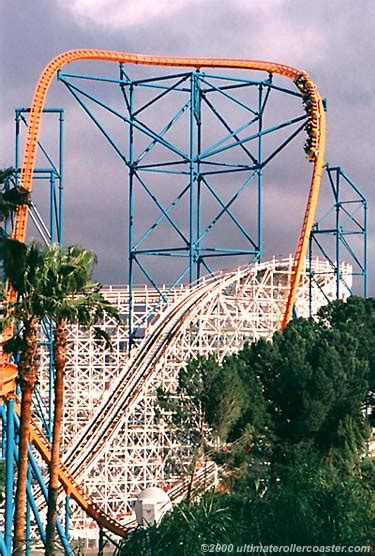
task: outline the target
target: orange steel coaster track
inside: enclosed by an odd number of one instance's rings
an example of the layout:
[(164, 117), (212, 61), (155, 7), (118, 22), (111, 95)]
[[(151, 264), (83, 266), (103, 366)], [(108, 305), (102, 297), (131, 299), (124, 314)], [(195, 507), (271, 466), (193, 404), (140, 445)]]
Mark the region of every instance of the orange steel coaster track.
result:
[[(291, 317), (296, 298), (315, 215), (322, 173), (325, 165), (324, 157), (325, 143), (325, 117), (323, 101), (316, 87), (306, 72), (286, 65), (268, 62), (236, 59), (190, 58), (142, 55), (113, 51), (88, 49), (68, 51), (57, 56), (47, 65), (40, 77), (36, 87), (32, 103), (26, 141), (22, 160), (20, 180), (22, 187), (31, 192), (33, 175), (42, 114), (48, 90), (54, 76), (65, 64), (80, 60), (89, 60), (108, 61), (121, 63), (177, 67), (243, 69), (274, 73), (291, 79), (304, 94), (308, 96), (310, 102), (309, 117), (310, 141), (308, 149), (308, 159), (313, 162), (313, 170), (308, 198), (302, 226), (295, 253), (292, 278), (280, 329), (284, 329)], [(90, 517), (97, 521), (99, 525), (118, 535), (124, 535), (126, 531), (124, 527), (102, 512), (95, 503), (80, 487), (66, 468), (61, 465), (60, 472), (60, 481), (66, 491)], [(6, 354), (2, 354), (0, 374), (0, 396), (6, 398), (15, 396), (16, 367), (10, 363)], [(16, 213), (11, 237), (20, 241), (25, 241), (28, 214), (28, 206), (22, 206)], [(37, 426), (33, 424), (30, 439), (46, 462), (50, 460), (49, 443)], [(8, 287), (7, 297), (10, 302), (16, 293)], [(5, 339), (12, 333), (9, 328), (4, 334)]]

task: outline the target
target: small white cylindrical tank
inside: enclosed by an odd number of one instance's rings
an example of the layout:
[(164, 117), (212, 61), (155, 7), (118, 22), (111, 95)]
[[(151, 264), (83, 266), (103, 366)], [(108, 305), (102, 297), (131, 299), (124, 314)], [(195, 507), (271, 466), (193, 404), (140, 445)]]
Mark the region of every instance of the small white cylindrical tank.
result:
[(145, 527), (159, 523), (164, 514), (168, 511), (172, 509), (172, 503), (167, 493), (160, 488), (156, 487), (150, 487), (143, 490), (138, 496), (135, 505), (136, 516), (138, 524)]

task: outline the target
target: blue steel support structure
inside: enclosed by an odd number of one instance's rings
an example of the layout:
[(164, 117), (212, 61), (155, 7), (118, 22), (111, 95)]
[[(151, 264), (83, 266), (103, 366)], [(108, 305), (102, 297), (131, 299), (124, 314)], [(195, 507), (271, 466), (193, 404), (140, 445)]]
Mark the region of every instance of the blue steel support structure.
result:
[[(319, 282), (319, 272), (313, 270), (312, 260), (315, 255), (327, 259), (329, 269), (323, 273), (335, 275), (336, 285), (336, 298), (341, 299), (343, 292), (350, 294), (354, 293), (368, 297), (368, 252), (367, 237), (368, 219), (367, 214), (368, 206), (366, 198), (355, 183), (350, 179), (341, 167), (330, 167), (327, 163), (326, 170), (326, 176), (330, 192), (333, 198), (333, 202), (330, 208), (316, 223), (310, 237), (309, 248), (309, 291), (310, 315), (312, 311), (312, 286), (319, 288), (324, 295)], [(347, 284), (342, 273), (342, 262), (351, 264), (353, 268), (353, 287)]]
[[(53, 243), (63, 243), (63, 162), (64, 110), (60, 108), (48, 108), (44, 110), (45, 115), (58, 118), (57, 148), (55, 154), (51, 155), (41, 140), (38, 144), (40, 159), (44, 164), (35, 169), (33, 180), (37, 181), (40, 186), (46, 185), (48, 202), (48, 206), (40, 209), (33, 203), (30, 209), (30, 215), (32, 223), (42, 242), (46, 244)], [(18, 456), (17, 442), (18, 420), (15, 410), (15, 401), (12, 397), (0, 405), (2, 424), (2, 430), (6, 432), (2, 449), (2, 456), (5, 460), (5, 516), (4, 531), (0, 533), (0, 554), (10, 556), (12, 552), (12, 530), (14, 506), (14, 470)], [(37, 463), (29, 448), (29, 461), (26, 516), (26, 554), (30, 554), (31, 546), (30, 536), (32, 523), (36, 524), (42, 542), (45, 537), (44, 527), (32, 491), (32, 484), (37, 481), (46, 499), (47, 489)], [(40, 344), (48, 350), (50, 363), (49, 370), (49, 396), (46, 404), (36, 388), (34, 401), (35, 410), (38, 414), (43, 425), (46, 436), (51, 439), (53, 412), (53, 393), (54, 371), (52, 357), (53, 328), (51, 322), (44, 322), (43, 327), (44, 340)], [(16, 131), (15, 142), (15, 161), (16, 179), (14, 185), (18, 184), (21, 141), (23, 129), (28, 126), (27, 119), (30, 109), (26, 108), (17, 108), (15, 112)], [(68, 524), (65, 532), (60, 523), (57, 523), (57, 530), (66, 555), (72, 553), (68, 538)]]
[[(160, 294), (160, 305), (167, 297), (159, 288), (160, 278), (148, 261), (154, 256), (170, 262), (175, 275), (171, 282), (170, 290), (183, 281), (192, 282), (220, 267), (236, 264), (250, 264), (262, 256), (262, 190), (263, 174), (268, 164), (303, 131), (306, 119), (299, 91), (275, 85), (270, 74), (266, 79), (251, 80), (240, 75), (221, 75), (195, 70), (138, 79), (130, 77), (127, 69), (121, 64), (119, 78), (59, 73), (58, 79), (63, 83), (111, 146), (128, 170), (128, 278), (130, 290), (129, 325), (129, 346), (137, 333), (133, 317), (133, 289), (137, 279), (147, 280)], [(40, 141), (39, 151), (43, 166), (38, 165), (33, 177), (39, 184), (48, 183), (50, 209), (47, 213), (33, 204), (30, 213), (32, 223), (44, 243), (63, 242), (63, 141), (64, 113), (62, 109), (49, 108), (44, 110), (46, 116), (58, 116), (57, 162)], [(8, 400), (7, 405), (8, 420), (2, 410), (3, 421), (7, 429), (6, 457), (7, 473), (7, 522), (0, 546), (11, 546), (11, 535), (14, 487), (14, 464), (16, 449), (14, 430), (14, 400)], [(51, 362), (49, 397), (47, 406), (37, 390), (34, 402), (47, 437), (51, 436), (53, 397), (53, 367)], [(289, 119), (266, 119), (271, 97), (287, 96), (295, 105)], [(123, 107), (113, 106), (85, 88), (88, 83), (114, 85), (120, 93)], [(96, 113), (98, 109), (115, 117), (129, 128), (125, 145), (118, 141)], [(16, 134), (15, 167), (19, 176), (20, 153), (22, 130), (27, 124), (28, 108), (17, 108), (16, 113)], [(29, 522), (33, 516), (43, 540), (45, 532), (29, 486), (28, 509)], [(69, 545), (69, 500), (67, 496), (65, 512), (65, 529), (57, 527), (66, 552)], [(154, 220), (142, 229), (142, 214), (148, 206), (157, 210)], [(43, 493), (46, 488), (35, 460), (31, 458), (32, 478), (40, 483)], [(53, 330), (50, 323), (44, 323), (45, 347), (51, 351)], [(226, 240), (237, 234), (236, 243), (218, 241), (221, 223), (227, 219), (224, 235)], [(244, 198), (250, 208), (244, 217), (238, 207)], [(271, 136), (271, 141), (267, 153), (264, 145)], [(140, 192), (146, 201), (140, 206), (139, 201)], [(165, 101), (171, 103), (172, 111), (165, 108)], [(153, 110), (156, 118), (148, 115)], [(164, 238), (166, 223), (169, 228)]]
[[(58, 77), (111, 146), (127, 169), (128, 225), (128, 279), (130, 291), (129, 322), (129, 346), (143, 322), (134, 324), (134, 284), (146, 281), (159, 293), (159, 306), (167, 298), (160, 288), (160, 267), (170, 265), (171, 289), (182, 282), (193, 283), (203, 274), (210, 274), (219, 268), (241, 264), (250, 264), (262, 256), (262, 199), (263, 175), (268, 164), (304, 130), (306, 115), (302, 107), (301, 95), (293, 86), (289, 89), (273, 83), (272, 74), (264, 79), (255, 80), (237, 75), (222, 75), (196, 70), (135, 79), (130, 77), (128, 69), (121, 64), (118, 78), (59, 72)], [(293, 107), (289, 118), (281, 120), (269, 117), (271, 101), (277, 102), (280, 96), (288, 97)], [(107, 122), (108, 117), (128, 126), (127, 138), (117, 139)], [(100, 90), (114, 84), (120, 92), (121, 105), (102, 98)], [(144, 225), (143, 215), (153, 211), (157, 214), (151, 222)], [(241, 202), (249, 205), (246, 215), (239, 209)], [(160, 264), (152, 263), (155, 257), (160, 258)], [(218, 209), (212, 214), (214, 204)]]
[[(263, 246), (263, 181), (270, 163), (299, 136), (302, 147), (306, 118), (299, 91), (274, 83), (272, 74), (260, 79), (249, 79), (241, 74), (218, 74), (200, 70), (165, 73), (152, 77), (132, 78), (124, 66), (120, 65), (119, 78), (60, 72), (58, 77), (104, 137), (127, 170), (128, 226), (129, 345), (136, 336), (139, 320), (135, 326), (133, 289), (137, 281), (147, 281), (160, 295), (159, 305), (165, 301), (166, 295), (160, 287), (160, 267), (149, 263), (156, 257), (165, 266), (169, 261), (170, 290), (183, 281), (190, 283), (225, 266), (251, 263), (261, 258)], [(367, 291), (367, 206), (365, 198), (340, 169), (327, 169), (335, 201), (335, 226), (329, 230), (318, 224), (311, 237), (310, 255), (324, 233), (334, 235), (338, 254), (343, 245), (348, 248), (348, 230), (344, 232), (340, 218), (343, 212), (350, 216), (364, 240), (364, 260), (357, 271), (363, 277), (365, 295)], [(40, 152), (48, 164), (35, 170), (34, 179), (42, 183), (48, 182), (49, 196), (49, 215), (44, 218), (36, 205), (31, 208), (31, 221), (45, 243), (63, 242), (63, 109), (44, 109), (45, 114), (58, 114), (58, 161), (54, 161), (43, 144), (39, 143)], [(0, 552), (11, 555), (14, 482), (14, 463), (17, 453), (14, 429), (18, 427), (13, 400), (7, 400), (6, 409), (0, 406), (6, 440), (3, 452), (6, 462), (6, 518), (4, 534), (0, 534)], [(37, 391), (34, 402), (47, 436), (51, 434), (53, 398), (53, 368), (51, 362), (49, 398), (47, 407)], [(357, 215), (341, 197), (342, 179), (357, 196), (364, 213), (364, 223), (360, 224)], [(66, 496), (64, 527), (58, 522), (58, 532), (66, 554), (70, 554), (69, 537), (70, 499)], [(27, 108), (16, 109), (16, 169), (19, 171), (21, 126), (27, 124)], [(42, 540), (46, 534), (28, 484), (28, 516), (33, 517)], [(44, 497), (47, 491), (38, 465), (30, 450), (31, 478), (40, 484)], [(100, 96), (100, 86), (111, 87), (120, 94), (119, 102), (111, 102)], [(109, 117), (128, 127), (127, 135), (117, 138), (107, 121)], [(281, 119), (274, 107), (286, 97), (292, 106), (291, 112)], [(51, 350), (52, 329), (49, 323), (44, 324), (45, 346)], [(340, 266), (332, 261), (334, 273), (340, 279)], [(150, 209), (155, 210), (147, 222), (143, 217)], [(351, 249), (354, 259), (358, 260), (355, 249)]]

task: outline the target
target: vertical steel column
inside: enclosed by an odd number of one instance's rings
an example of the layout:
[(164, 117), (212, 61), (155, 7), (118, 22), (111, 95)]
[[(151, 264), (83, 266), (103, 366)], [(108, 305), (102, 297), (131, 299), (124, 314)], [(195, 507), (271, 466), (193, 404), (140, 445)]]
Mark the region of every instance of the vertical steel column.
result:
[(15, 113), (16, 115), (15, 120), (16, 124), (15, 125), (15, 169), (17, 173), (17, 184), (18, 182), (18, 174), (20, 155), (19, 157), (20, 143), (20, 111), (16, 109)]
[(5, 493), (5, 544), (10, 554), (12, 550), (12, 534), (13, 512), (13, 501), (14, 479), (14, 461), (15, 439), (14, 414), (14, 408), (15, 402), (14, 397), (6, 401), (6, 465), (5, 472), (6, 476)]
[(339, 174), (337, 171), (336, 176), (336, 190), (334, 191), (335, 201), (335, 228), (336, 250), (336, 298), (339, 299), (340, 297), (341, 267), (341, 260), (340, 243), (341, 239), (340, 220), (340, 212), (341, 207), (340, 202), (340, 185)]
[(64, 188), (63, 177), (64, 167), (63, 169), (64, 159), (64, 144), (63, 140), (64, 128), (64, 111), (61, 109), (59, 117), (59, 187), (59, 193), (58, 200), (59, 198), (58, 217), (59, 220), (58, 225), (58, 240), (59, 244), (63, 243), (64, 234), (63, 217), (63, 194)]
[[(26, 536), (25, 541), (26, 549), (25, 554), (26, 552), (26, 556), (30, 556), (31, 540), (31, 508), (30, 501), (29, 497), (27, 497), (26, 504)], [(28, 485), (32, 485), (32, 477), (30, 467), (28, 469), (27, 475), (27, 479)]]
[[(55, 239), (55, 212), (56, 208), (55, 203), (55, 177), (54, 172), (51, 172), (50, 175), (50, 239), (51, 243), (54, 243)], [(57, 227), (58, 229), (58, 224)]]
[(312, 282), (313, 278), (312, 261), (312, 256), (313, 250), (312, 246), (313, 236), (311, 233), (309, 238), (308, 257), (308, 262), (309, 284), (309, 296), (308, 300), (309, 304), (309, 313), (308, 313), (311, 318), (312, 315)]
[(258, 249), (259, 253), (257, 257), (259, 261), (262, 257), (262, 250), (263, 240), (262, 236), (263, 232), (262, 219), (262, 201), (263, 179), (263, 172), (262, 159), (263, 155), (262, 142), (263, 113), (263, 108), (262, 104), (263, 100), (263, 83), (260, 83), (258, 87), (258, 168), (257, 172), (258, 176), (257, 182), (258, 188), (258, 200), (257, 198), (258, 206)]
[[(132, 83), (129, 88), (129, 117), (130, 121), (129, 128), (129, 158), (128, 165), (129, 169), (128, 190), (128, 267), (129, 297), (129, 334), (129, 350), (131, 349), (133, 337), (133, 306), (134, 302), (133, 287), (134, 287), (133, 280), (134, 247), (134, 174), (135, 170), (134, 165), (134, 133), (133, 120), (134, 88)], [(121, 67), (121, 72), (123, 71)]]
[[(53, 408), (54, 386), (54, 373), (53, 350), (53, 338), (54, 330), (52, 321), (45, 324), (48, 330), (47, 335), (49, 355), (49, 389), (48, 412), (48, 429), (46, 432), (49, 441), (52, 442), (53, 419)], [(57, 231), (57, 236), (59, 233), (59, 222), (56, 221), (55, 189), (55, 175), (53, 171), (51, 171), (50, 176), (50, 241), (52, 245), (55, 241), (55, 227)]]
[(190, 85), (190, 118), (189, 141), (189, 281), (191, 284), (194, 280), (194, 269), (196, 257), (195, 252), (194, 216), (194, 192), (195, 170), (195, 150), (194, 131), (195, 127), (194, 120), (194, 111), (196, 92), (196, 76), (194, 72), (191, 74)]
[(70, 522), (70, 498), (69, 494), (66, 494), (65, 501), (65, 528), (64, 526), (65, 531), (65, 535), (68, 543), (69, 543), (69, 539), (70, 533), (69, 534)]
[(49, 361), (49, 373), (48, 396), (48, 430), (46, 431), (46, 435), (50, 442), (52, 442), (53, 428), (53, 401), (54, 379), (54, 373), (53, 350), (53, 325), (52, 320), (45, 324), (48, 329), (48, 339)]
[(202, 138), (201, 135), (202, 130), (201, 111), (201, 102), (200, 77), (199, 69), (196, 73), (196, 89), (194, 109), (194, 115), (196, 123), (197, 131), (196, 173), (197, 187), (197, 200), (196, 223), (196, 239), (197, 237), (196, 246), (196, 278), (199, 279), (201, 274), (200, 241), (201, 229), (200, 231), (201, 221), (201, 192), (202, 187), (201, 164), (200, 159)]

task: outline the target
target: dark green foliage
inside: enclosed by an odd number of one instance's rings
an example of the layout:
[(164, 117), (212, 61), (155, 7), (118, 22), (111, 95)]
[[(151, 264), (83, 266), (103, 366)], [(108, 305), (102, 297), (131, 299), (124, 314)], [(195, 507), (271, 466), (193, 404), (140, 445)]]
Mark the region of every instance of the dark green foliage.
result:
[[(215, 495), (214, 499), (234, 526), (211, 541), (210, 520), (202, 543), (232, 543), (235, 547), (244, 543), (320, 545), (369, 545), (375, 543), (374, 461), (364, 457), (374, 421), (375, 359), (375, 300), (352, 297), (345, 303), (338, 301), (322, 308), (317, 319), (302, 319), (291, 322), (283, 333), (276, 333), (271, 341), (261, 340), (247, 346), (238, 354), (227, 358), (220, 367), (213, 359), (192, 361), (185, 371), (181, 371), (178, 395), (184, 398), (160, 397), (165, 407), (171, 411), (174, 424), (190, 422), (193, 407), (197, 407), (222, 442), (222, 448), (212, 455), (222, 466), (223, 482), (230, 491), (230, 496)], [(178, 517), (180, 510), (176, 509), (173, 513), (165, 517), (159, 527), (137, 532), (131, 540), (124, 544), (121, 554), (200, 554), (200, 546), (191, 544), (186, 537), (188, 528)], [(201, 532), (200, 508), (199, 503), (189, 509), (195, 513), (194, 531)]]
[(21, 187), (14, 187), (4, 192), (0, 191), (0, 221), (5, 222), (18, 207), (22, 205), (30, 205), (30, 194), (26, 190)]
[(127, 554), (134, 556), (189, 556), (201, 554), (201, 547), (202, 543), (209, 544), (226, 543), (230, 537), (235, 535), (236, 525), (230, 507), (230, 501), (224, 497), (214, 496), (210, 494), (203, 497), (199, 503), (194, 504), (190, 507), (184, 503), (165, 516), (159, 526), (150, 526), (147, 530), (140, 528), (136, 530), (117, 552), (118, 555)]
[[(372, 300), (357, 299), (347, 304), (339, 302), (323, 310), (318, 321), (301, 319), (290, 323), (283, 334), (275, 333), (272, 342), (261, 340), (247, 347), (237, 356), (242, 362), (242, 376), (244, 383), (254, 384), (254, 372), (262, 383), (262, 393), (267, 409), (267, 416), (263, 418), (264, 428), (264, 445), (273, 446), (269, 457), (274, 473), (279, 474), (282, 468), (292, 464), (297, 454), (302, 450), (308, 450), (311, 456), (318, 459), (327, 458), (343, 466), (354, 465), (358, 454), (364, 447), (369, 434), (368, 423), (363, 412), (364, 404), (370, 395), (370, 375), (373, 344), (369, 337), (363, 338), (375, 323), (368, 321), (371, 311), (366, 310), (373, 304)], [(349, 326), (347, 313), (356, 313), (357, 324)], [(335, 326), (341, 319), (345, 321), (339, 326)], [(367, 324), (361, 323), (360, 314)], [(254, 418), (247, 423), (256, 423)]]
[(237, 546), (255, 544), (282, 546), (294, 543), (302, 546), (311, 545), (354, 545), (369, 546), (375, 544), (375, 531), (373, 525), (375, 517), (374, 501), (369, 483), (354, 475), (342, 479), (332, 466), (305, 463), (289, 469), (283, 481), (272, 482), (265, 493), (255, 492), (248, 496), (210, 494), (189, 508), (183, 505), (164, 517), (160, 525), (137, 530), (121, 545), (118, 555), (151, 556), (199, 556), (201, 544), (212, 545), (233, 544), (233, 553), (237, 552)]
[(213, 357), (207, 359), (202, 356), (188, 362), (188, 366), (180, 371), (177, 390), (173, 396), (159, 388), (158, 393), (158, 403), (165, 410), (171, 412), (171, 419), (175, 428), (181, 435), (188, 434), (196, 444), (199, 440), (203, 424), (207, 424), (221, 441), (225, 441), (229, 433), (240, 417), (245, 403), (245, 397), (242, 387), (242, 383), (234, 359), (225, 360), (220, 367)]
[(11, 278), (10, 283), (17, 289), (21, 282), (25, 270), (26, 260), (26, 254), (27, 248), (25, 244), (16, 240), (11, 239), (1, 230), (0, 243), (0, 259), (2, 263), (4, 272), (6, 276)]
[(356, 342), (356, 354), (359, 359), (367, 368), (363, 371), (368, 385), (366, 398), (364, 402), (368, 411), (372, 417), (373, 427), (375, 424), (375, 299), (371, 298), (365, 299), (354, 296), (348, 299), (346, 303), (339, 302), (335, 302), (322, 308), (320, 311), (321, 321), (327, 328), (332, 327), (332, 334), (337, 334), (345, 343), (345, 338)]
[(30, 204), (30, 196), (28, 192), (21, 187), (13, 187), (4, 191), (3, 186), (15, 180), (15, 172), (13, 168), (0, 170), (0, 260), (2, 267), (2, 271), (6, 277), (12, 276), (16, 282), (24, 270), (25, 260), (26, 246), (22, 243), (9, 237), (5, 227), (6, 223), (14, 211), (21, 206)]
[(0, 169), (0, 222), (1, 226), (6, 222), (14, 210), (15, 211), (20, 205), (29, 204), (29, 193), (21, 187), (14, 187), (15, 181), (15, 170), (11, 167), (4, 169)]
[(264, 496), (255, 496), (247, 501), (249, 519), (244, 525), (244, 535), (257, 543), (281, 545), (291, 543), (304, 545), (353, 544), (369, 544), (375, 541), (373, 526), (375, 515), (371, 492), (366, 484), (357, 476), (349, 476), (342, 478), (331, 466), (311, 464), (306, 462), (290, 468), (281, 481), (271, 483)]
[[(263, 392), (264, 388), (262, 373), (260, 371), (260, 362), (258, 358), (258, 351), (254, 352), (252, 357), (253, 365), (249, 366), (248, 361), (249, 351), (245, 349), (237, 355), (234, 355), (224, 361), (223, 367), (230, 367), (238, 377), (239, 382), (238, 389), (241, 393), (241, 404), (238, 405), (239, 413), (238, 417), (228, 433), (229, 440), (234, 441), (240, 437), (246, 432), (249, 433), (249, 424), (253, 432), (253, 438), (256, 439), (263, 436), (263, 431), (268, 426), (270, 421), (268, 415)], [(267, 358), (267, 352), (271, 344), (260, 341), (258, 344), (264, 346), (265, 350), (263, 356), (262, 365)]]
[[(14, 264), (10, 265), (8, 259), (5, 265), (7, 276), (18, 293), (17, 301), (13, 304), (11, 313), (6, 316), (6, 308), (2, 313), (3, 317), (0, 321), (0, 325), (4, 327), (10, 320), (18, 324), (13, 337), (3, 345), (7, 351), (14, 353), (22, 348), (24, 325), (32, 318), (42, 319), (49, 317), (56, 321), (62, 319), (70, 323), (78, 322), (82, 325), (90, 326), (99, 323), (105, 314), (112, 316), (116, 322), (121, 322), (116, 310), (101, 294), (101, 284), (91, 281), (90, 277), (95, 258), (92, 252), (85, 250), (78, 246), (74, 246), (63, 249), (59, 246), (44, 247), (34, 243), (27, 247), (22, 244), (19, 245), (20, 256), (15, 249)], [(96, 336), (108, 346), (109, 339), (105, 333), (97, 328), (95, 332)]]

